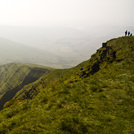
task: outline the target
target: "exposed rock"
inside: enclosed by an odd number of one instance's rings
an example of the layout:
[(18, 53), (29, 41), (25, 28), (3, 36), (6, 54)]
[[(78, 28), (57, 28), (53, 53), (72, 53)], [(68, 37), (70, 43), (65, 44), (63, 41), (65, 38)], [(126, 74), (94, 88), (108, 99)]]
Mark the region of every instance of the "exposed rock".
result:
[(106, 47), (107, 45), (107, 43), (102, 43), (102, 48)]
[(98, 70), (99, 72), (100, 66), (99, 68), (100, 64), (98, 60), (97, 62), (92, 65), (91, 70), (91, 74), (93, 74), (97, 72)]

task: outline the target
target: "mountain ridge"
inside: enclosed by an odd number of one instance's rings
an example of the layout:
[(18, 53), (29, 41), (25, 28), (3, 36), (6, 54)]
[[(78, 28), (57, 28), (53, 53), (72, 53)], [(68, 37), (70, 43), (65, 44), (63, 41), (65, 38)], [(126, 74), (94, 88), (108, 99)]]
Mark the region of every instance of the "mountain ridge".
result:
[[(21, 93), (18, 93), (16, 97), (12, 100), (6, 103), (3, 110), (0, 113), (0, 132), (12, 134), (31, 133), (64, 134), (62, 133), (69, 134), (83, 134), (94, 133), (98, 134), (117, 133), (133, 133), (134, 131), (133, 127), (134, 123), (133, 124), (134, 99), (133, 101), (134, 93), (134, 69), (133, 71), (134, 63), (134, 37), (120, 37), (108, 41), (99, 49), (98, 49), (96, 53), (92, 55), (90, 59), (70, 69), (57, 69), (53, 70), (47, 75), (42, 77), (36, 81), (25, 87)], [(39, 91), (38, 94), (34, 94), (34, 90)]]
[(2, 109), (4, 104), (5, 103), (13, 98), (16, 93), (24, 86), (35, 81), (43, 75), (45, 75), (50, 72), (49, 71), (50, 69), (36, 65), (27, 64), (17, 63), (12, 63), (8, 64), (0, 66), (0, 80), (1, 78), (0, 85), (0, 109)]

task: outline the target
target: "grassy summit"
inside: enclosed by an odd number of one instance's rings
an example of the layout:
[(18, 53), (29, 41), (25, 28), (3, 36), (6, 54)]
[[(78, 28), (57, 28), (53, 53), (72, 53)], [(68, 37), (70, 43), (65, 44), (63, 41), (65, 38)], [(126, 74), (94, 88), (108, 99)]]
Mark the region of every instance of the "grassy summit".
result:
[[(106, 46), (98, 49), (96, 53), (88, 60), (71, 69), (59, 70), (54, 70), (47, 75), (37, 80), (37, 81), (26, 86), (21, 90), (16, 95), (13, 100), (10, 101), (5, 104), (5, 108), (0, 112), (0, 133), (19, 134), (23, 133), (34, 134), (40, 133), (51, 134), (91, 134), (89, 133), (101, 134), (130, 133), (128, 134), (134, 133), (134, 89), (134, 37), (122, 37), (108, 41)], [(35, 90), (40, 92), (38, 94), (34, 93)]]

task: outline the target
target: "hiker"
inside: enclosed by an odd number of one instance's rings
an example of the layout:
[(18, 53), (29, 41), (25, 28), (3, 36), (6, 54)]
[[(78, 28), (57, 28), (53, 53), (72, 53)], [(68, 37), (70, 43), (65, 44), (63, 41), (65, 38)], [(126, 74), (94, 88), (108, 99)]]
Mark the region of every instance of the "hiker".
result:
[(127, 29), (125, 32), (125, 36), (127, 36)]
[(128, 31), (128, 37), (130, 35), (130, 31)]
[(132, 33), (129, 35), (132, 36)]

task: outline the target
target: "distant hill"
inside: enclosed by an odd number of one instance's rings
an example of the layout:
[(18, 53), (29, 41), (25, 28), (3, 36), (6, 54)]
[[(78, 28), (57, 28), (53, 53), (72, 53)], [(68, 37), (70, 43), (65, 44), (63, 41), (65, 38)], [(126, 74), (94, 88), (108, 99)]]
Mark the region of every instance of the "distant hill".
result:
[(134, 122), (133, 118), (134, 108), (134, 67), (134, 37), (122, 37), (116, 38), (103, 43), (102, 47), (96, 51), (96, 53), (92, 55), (90, 59), (81, 63), (77, 66), (69, 69), (57, 69), (53, 70), (48, 74), (42, 77), (36, 81), (22, 88), (15, 96), (15, 97), (4, 105), (4, 109), (0, 111), (0, 133), (10, 133), (14, 134), (29, 133), (36, 133), (40, 134), (44, 133), (53, 134), (88, 134), (92, 133), (99, 134), (103, 134), (134, 133), (134, 128), (133, 130)]
[[(39, 58), (40, 64), (43, 63), (42, 60), (45, 59), (46, 64), (43, 65), (45, 65), (58, 68), (65, 68), (72, 67), (80, 63), (80, 62), (85, 60), (85, 57), (89, 57), (89, 50), (91, 55), (92, 51), (91, 46), (90, 48), (86, 54), (86, 56), (84, 55), (82, 50), (87, 50), (81, 44), (87, 40), (90, 40), (91, 38), (80, 30), (74, 28), (56, 27), (47, 27), (49, 28), (43, 27), (29, 27), (9, 26), (0, 26), (0, 37), (5, 38), (12, 41), (17, 42), (20, 44), (25, 44), (23, 45), (28, 46), (33, 49), (34, 47), (35, 49), (33, 50), (37, 50), (39, 51), (34, 53), (43, 53), (42, 56), (38, 54), (40, 59)], [(90, 44), (86, 45), (89, 46), (89, 45)]]
[(19, 43), (11, 41), (6, 39), (0, 38), (0, 63), (1, 65), (14, 62), (27, 63), (42, 65), (47, 66), (58, 68), (61, 68), (70, 67), (70, 65), (62, 60), (57, 56), (51, 53), (44, 50), (43, 51), (36, 48), (29, 47)]
[(4, 104), (5, 103), (13, 98), (18, 91), (24, 86), (35, 81), (42, 76), (48, 74), (50, 71), (50, 69), (43, 67), (35, 65), (27, 64), (13, 63), (9, 63), (11, 64), (8, 64), (0, 66), (0, 109), (2, 109)]

